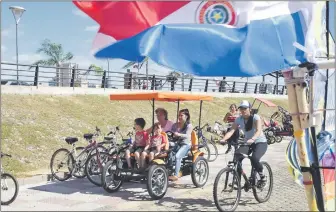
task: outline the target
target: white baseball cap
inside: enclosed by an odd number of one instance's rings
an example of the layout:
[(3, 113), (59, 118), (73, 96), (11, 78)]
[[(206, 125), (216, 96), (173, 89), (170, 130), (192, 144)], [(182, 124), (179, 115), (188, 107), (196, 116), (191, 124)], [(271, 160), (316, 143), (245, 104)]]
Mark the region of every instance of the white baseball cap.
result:
[(240, 104), (238, 108), (250, 108), (250, 104), (247, 100), (243, 100)]

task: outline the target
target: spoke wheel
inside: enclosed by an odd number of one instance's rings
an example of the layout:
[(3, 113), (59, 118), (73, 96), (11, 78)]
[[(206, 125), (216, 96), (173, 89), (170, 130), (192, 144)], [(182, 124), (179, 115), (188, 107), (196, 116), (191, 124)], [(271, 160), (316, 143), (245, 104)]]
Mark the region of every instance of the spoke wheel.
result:
[(151, 199), (157, 200), (163, 198), (167, 191), (168, 187), (168, 176), (167, 171), (165, 167), (161, 165), (159, 165), (153, 164), (155, 165), (151, 165), (151, 166), (148, 173), (147, 184), (147, 188), (149, 195), (153, 198)]

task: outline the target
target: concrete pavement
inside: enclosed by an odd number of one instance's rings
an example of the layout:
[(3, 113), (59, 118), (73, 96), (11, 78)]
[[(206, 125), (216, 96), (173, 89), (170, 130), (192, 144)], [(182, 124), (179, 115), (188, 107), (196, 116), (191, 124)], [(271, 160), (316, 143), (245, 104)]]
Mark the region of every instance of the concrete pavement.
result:
[[(98, 210), (99, 211), (119, 211), (123, 210), (154, 211), (187, 211), (198, 210), (217, 211), (213, 199), (212, 193), (214, 180), (219, 170), (223, 168), (228, 160), (231, 159), (231, 155), (224, 155), (222, 149), (219, 150), (221, 154), (215, 162), (209, 163), (210, 167), (210, 174), (208, 182), (204, 188), (195, 188), (192, 183), (190, 176), (185, 176), (177, 183), (170, 183), (168, 191), (165, 197), (158, 201), (151, 200), (147, 192), (145, 184), (133, 183), (125, 183), (119, 191), (111, 194), (104, 191), (103, 189), (92, 184), (86, 179), (74, 179), (64, 182), (54, 182), (26, 185), (21, 187), (17, 199), (9, 206), (1, 206), (1, 210), (6, 211), (18, 211), (22, 210), (37, 211), (63, 211), (67, 210), (86, 211)], [(263, 211), (307, 211), (308, 209), (303, 188), (294, 183), (287, 170), (287, 165), (285, 159), (285, 152), (288, 142), (284, 140), (282, 143), (270, 145), (266, 154), (262, 159), (270, 164), (273, 170), (274, 182), (273, 192), (270, 200), (266, 203), (260, 204), (256, 202), (251, 191), (247, 193), (243, 192), (237, 211), (250, 211), (254, 210)], [(245, 160), (244, 166), (248, 171), (249, 161)]]

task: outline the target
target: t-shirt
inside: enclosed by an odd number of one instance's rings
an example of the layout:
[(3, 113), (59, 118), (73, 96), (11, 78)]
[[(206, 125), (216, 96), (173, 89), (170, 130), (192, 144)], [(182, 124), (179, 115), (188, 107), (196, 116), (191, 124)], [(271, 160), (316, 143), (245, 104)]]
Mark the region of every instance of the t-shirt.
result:
[[(235, 122), (244, 133), (245, 137), (244, 140), (246, 141), (252, 138), (256, 131), (256, 129), (255, 125), (257, 120), (260, 120), (260, 116), (256, 114), (254, 114), (253, 117), (253, 122), (252, 129), (250, 131), (246, 131), (245, 128), (245, 122), (243, 117), (241, 116), (235, 119)], [(267, 140), (263, 132), (263, 130), (260, 135), (260, 136), (255, 139), (255, 143), (263, 142), (267, 142)]]
[(171, 121), (167, 120), (165, 127), (162, 128), (163, 133), (164, 132), (171, 131), (172, 127), (174, 123)]
[(134, 145), (137, 147), (144, 147), (146, 146), (146, 142), (149, 138), (149, 136), (147, 132), (145, 131), (138, 131), (137, 133), (136, 131)]
[(151, 146), (150, 144), (151, 148), (152, 148), (166, 143), (166, 140), (164, 136), (160, 134), (161, 135), (156, 135), (152, 136), (151, 141)]

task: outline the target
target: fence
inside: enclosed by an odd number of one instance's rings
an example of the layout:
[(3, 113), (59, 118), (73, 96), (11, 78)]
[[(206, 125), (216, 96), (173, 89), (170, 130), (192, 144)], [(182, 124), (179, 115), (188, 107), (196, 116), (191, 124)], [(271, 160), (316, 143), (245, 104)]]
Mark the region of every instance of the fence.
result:
[(284, 85), (230, 81), (225, 80), (225, 76), (221, 79), (215, 78), (187, 77), (172, 75), (163, 75), (151, 74), (147, 76), (136, 72), (121, 72), (107, 71), (95, 72), (94, 70), (80, 69), (70, 64), (62, 67), (34, 66), (23, 64), (19, 64), (17, 69), (17, 63), (9, 63), (1, 62), (1, 84), (14, 85), (21, 85), (41, 87), (46, 86), (73, 87), (87, 87), (123, 89), (144, 90), (159, 90), (182, 91), (226, 92), (235, 93), (277, 94), (286, 95), (287, 91)]

